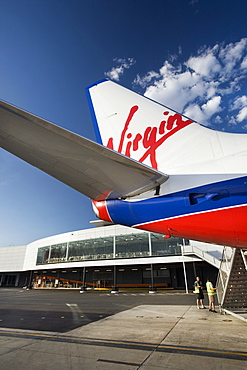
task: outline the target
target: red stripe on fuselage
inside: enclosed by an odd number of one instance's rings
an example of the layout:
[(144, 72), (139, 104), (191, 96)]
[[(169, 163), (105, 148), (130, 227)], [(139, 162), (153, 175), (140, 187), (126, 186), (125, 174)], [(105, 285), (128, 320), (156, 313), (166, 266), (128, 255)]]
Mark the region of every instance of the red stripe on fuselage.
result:
[(109, 214), (107, 207), (106, 201), (100, 201), (92, 200), (93, 205), (94, 205), (98, 212), (97, 211), (97, 216), (101, 219), (105, 221), (112, 222), (113, 222)]
[(196, 240), (241, 248), (247, 248), (247, 205), (228, 208), (189, 215), (163, 220), (148, 223), (134, 226), (136, 228), (158, 233), (181, 237), (188, 239)]

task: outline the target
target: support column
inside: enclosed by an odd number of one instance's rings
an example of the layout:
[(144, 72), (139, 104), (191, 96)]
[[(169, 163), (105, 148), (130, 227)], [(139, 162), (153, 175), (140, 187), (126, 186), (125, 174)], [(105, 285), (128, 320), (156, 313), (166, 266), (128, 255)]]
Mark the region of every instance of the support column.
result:
[(151, 286), (149, 288), (149, 293), (156, 293), (157, 290), (155, 286), (154, 285), (154, 279), (153, 268), (153, 264), (149, 265), (151, 266), (151, 271), (150, 269), (151, 275)]
[(86, 267), (84, 266), (82, 270), (82, 286), (80, 292), (81, 293), (82, 293), (86, 292), (87, 288), (86, 290)]
[(194, 277), (196, 278), (197, 275), (196, 272), (195, 262), (193, 261), (192, 263), (193, 267)]
[(112, 293), (118, 293), (117, 280), (117, 267), (115, 264), (113, 267), (113, 286), (111, 292)]
[(151, 234), (149, 231), (148, 235), (149, 249), (149, 256), (152, 256), (152, 247), (151, 238)]
[(33, 272), (31, 269), (30, 273), (29, 282), (27, 288), (28, 289), (32, 289), (32, 278)]
[(187, 277), (185, 264), (184, 257), (184, 248), (185, 242), (183, 238), (183, 245), (181, 246), (182, 248), (182, 258), (183, 264), (184, 276), (185, 284), (186, 294), (188, 294), (188, 290)]
[(16, 276), (16, 279), (15, 286), (18, 286), (19, 282), (20, 274), (19, 272)]

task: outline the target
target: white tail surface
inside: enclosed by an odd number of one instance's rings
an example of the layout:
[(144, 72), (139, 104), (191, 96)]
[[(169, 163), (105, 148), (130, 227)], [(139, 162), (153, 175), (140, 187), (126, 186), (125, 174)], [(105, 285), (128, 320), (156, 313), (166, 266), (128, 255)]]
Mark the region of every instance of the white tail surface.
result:
[(247, 134), (235, 134), (216, 131), (202, 126), (166, 107), (108, 80), (104, 80), (88, 88), (91, 107), (94, 118), (95, 127), (98, 140), (101, 144), (143, 163), (161, 172), (169, 174), (228, 174), (238, 175), (246, 172), (247, 140)]
[(111, 81), (105, 80), (88, 88), (94, 115), (96, 132), (98, 141), (104, 145), (151, 167), (161, 171), (165, 171), (171, 158), (172, 153), (178, 151), (183, 139), (185, 132), (181, 137), (180, 133), (194, 122), (187, 118), (161, 105), (119, 85)]

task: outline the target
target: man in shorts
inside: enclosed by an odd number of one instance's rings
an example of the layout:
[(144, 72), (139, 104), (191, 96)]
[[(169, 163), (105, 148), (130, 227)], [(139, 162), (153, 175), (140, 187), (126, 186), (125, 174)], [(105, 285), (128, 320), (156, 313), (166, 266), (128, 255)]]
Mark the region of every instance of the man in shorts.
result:
[(199, 276), (197, 276), (194, 285), (194, 290), (197, 295), (197, 308), (200, 309), (204, 309), (207, 307), (205, 307), (203, 302), (204, 296), (202, 287), (202, 283)]

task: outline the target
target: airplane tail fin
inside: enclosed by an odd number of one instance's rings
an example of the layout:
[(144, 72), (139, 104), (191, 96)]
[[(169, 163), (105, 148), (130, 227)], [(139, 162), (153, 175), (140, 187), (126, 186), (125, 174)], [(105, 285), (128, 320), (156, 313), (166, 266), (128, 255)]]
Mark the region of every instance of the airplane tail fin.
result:
[[(168, 164), (171, 160), (172, 153), (178, 151), (184, 140), (185, 130), (187, 131), (189, 126), (193, 125), (200, 126), (189, 119), (164, 106), (108, 80), (103, 80), (88, 87), (87, 92), (91, 113), (93, 118), (97, 141), (105, 146), (145, 164), (157, 170), (166, 171)], [(189, 131), (186, 136), (190, 136)]]

